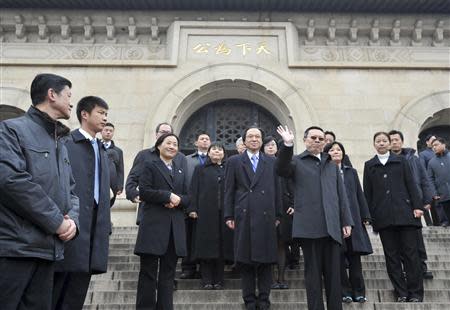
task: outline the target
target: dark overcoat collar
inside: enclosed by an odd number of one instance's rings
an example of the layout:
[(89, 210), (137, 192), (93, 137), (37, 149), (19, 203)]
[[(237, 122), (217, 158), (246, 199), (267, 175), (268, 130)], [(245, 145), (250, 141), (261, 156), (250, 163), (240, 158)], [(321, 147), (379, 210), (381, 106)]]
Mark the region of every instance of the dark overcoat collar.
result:
[(173, 176), (171, 176), (170, 172), (165, 163), (164, 163), (159, 157), (152, 160), (160, 173), (163, 177), (172, 190), (174, 190), (174, 178), (176, 174), (176, 167), (174, 163), (174, 161), (172, 161), (172, 170)]

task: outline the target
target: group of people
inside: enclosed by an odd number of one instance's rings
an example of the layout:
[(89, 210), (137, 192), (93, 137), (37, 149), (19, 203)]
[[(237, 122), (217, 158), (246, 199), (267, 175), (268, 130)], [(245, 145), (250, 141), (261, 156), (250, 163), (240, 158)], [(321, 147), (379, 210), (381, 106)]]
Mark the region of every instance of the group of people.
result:
[[(195, 142), (196, 152), (185, 157), (179, 150), (180, 141), (169, 123), (159, 123), (155, 131), (156, 145), (138, 153), (126, 181), (126, 198), (138, 205), (137, 223), (139, 227), (134, 253), (141, 258), (136, 301), (136, 309), (172, 309), (177, 260), (182, 257), (182, 279), (201, 277), (203, 290), (221, 290), (224, 286), (224, 269), (227, 262), (240, 272), (242, 296), (246, 309), (270, 309), (270, 289), (286, 289), (285, 270), (287, 264), (298, 259), (300, 246), (303, 252), (308, 310), (324, 310), (322, 292), (324, 283), (328, 309), (342, 309), (342, 302), (366, 302), (361, 256), (373, 253), (366, 226), (371, 225), (380, 238), (383, 246), (388, 274), (399, 302), (422, 302), (424, 293), (423, 278), (433, 278), (426, 264), (426, 252), (421, 229), (421, 217), (431, 220), (431, 213), (443, 226), (450, 215), (450, 156), (443, 138), (432, 136), (427, 138), (428, 149), (416, 157), (415, 150), (403, 147), (403, 135), (400, 131), (378, 132), (372, 137), (376, 155), (365, 163), (362, 186), (343, 144), (337, 141), (333, 133), (316, 126), (308, 127), (303, 134), (304, 151), (294, 156), (294, 134), (286, 125), (276, 128), (281, 139), (266, 136), (259, 127), (248, 127), (236, 143), (237, 154), (227, 158), (224, 145), (210, 140), (208, 133), (200, 133)], [(71, 131), (57, 120), (70, 118), (71, 81), (53, 74), (39, 74), (31, 84), (32, 106), (23, 117), (0, 122), (0, 273), (0, 303), (4, 309), (82, 309), (92, 274), (106, 272), (111, 224), (109, 211), (116, 197), (124, 191), (123, 152), (113, 143), (114, 126), (107, 122), (108, 105), (103, 99), (93, 96), (84, 97), (77, 103), (76, 112), (81, 128)], [(102, 140), (95, 138), (101, 132)]]
[[(81, 127), (72, 131), (58, 120), (69, 120), (73, 106), (71, 102), (72, 83), (64, 77), (52, 74), (39, 74), (32, 80), (30, 91), (32, 105), (24, 116), (0, 122), (0, 265), (0, 306), (4, 310), (21, 309), (82, 309), (92, 275), (106, 272), (111, 228), (110, 207), (114, 202), (115, 197), (123, 191), (123, 153), (112, 141), (114, 126), (107, 122), (108, 105), (101, 97), (87, 96), (80, 99), (76, 107), (76, 115)], [(101, 133), (103, 140), (97, 139), (96, 135)]]
[[(399, 302), (421, 302), (423, 298), (423, 278), (433, 278), (426, 264), (426, 252), (421, 231), (421, 216), (429, 211), (432, 200), (446, 201), (443, 185), (442, 174), (449, 175), (448, 168), (442, 169), (438, 179), (426, 172), (422, 162), (411, 149), (403, 148), (403, 134), (398, 131), (376, 133), (373, 138), (376, 155), (365, 164), (363, 187), (342, 143), (335, 141), (335, 135), (315, 126), (307, 128), (303, 137), (305, 149), (300, 155), (293, 156), (294, 136), (288, 127), (278, 126), (277, 131), (281, 138), (279, 142), (273, 136), (265, 137), (261, 128), (253, 127), (246, 129), (236, 143), (237, 155), (226, 158), (224, 145), (212, 142), (206, 132), (198, 134), (195, 144), (197, 151), (187, 157), (178, 152), (179, 142), (169, 123), (161, 123), (156, 129), (156, 143), (154, 148), (141, 152), (151, 152), (151, 156), (137, 155), (127, 182), (128, 200), (140, 202), (139, 229), (135, 252), (141, 259), (136, 305), (138, 309), (171, 309), (173, 305), (173, 294), (177, 257), (183, 256), (181, 279), (201, 277), (203, 289), (222, 289), (224, 285), (224, 265), (230, 261), (241, 274), (242, 297), (247, 309), (270, 309), (270, 290), (288, 288), (285, 278), (286, 259), (295, 255), (298, 246), (302, 247), (305, 265), (305, 282), (309, 309), (323, 309), (322, 279), (325, 285), (328, 309), (342, 309), (342, 302), (367, 302), (360, 256), (373, 253), (366, 226), (371, 225), (380, 236), (385, 254), (387, 270)], [(448, 155), (443, 138), (436, 138), (436, 160), (441, 160)], [(340, 263), (341, 273), (334, 272), (333, 267)], [(443, 151), (438, 151), (438, 143), (443, 143)], [(149, 287), (154, 295), (148, 295)]]

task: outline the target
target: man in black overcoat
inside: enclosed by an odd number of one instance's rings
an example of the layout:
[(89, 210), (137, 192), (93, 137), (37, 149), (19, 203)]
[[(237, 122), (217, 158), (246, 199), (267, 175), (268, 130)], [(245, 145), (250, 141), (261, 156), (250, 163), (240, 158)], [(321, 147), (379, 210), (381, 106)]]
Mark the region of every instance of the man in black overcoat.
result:
[[(186, 155), (187, 173), (187, 180), (188, 188), (189, 190), (192, 177), (193, 173), (197, 165), (205, 165), (207, 158), (207, 152), (211, 142), (209, 135), (205, 132), (201, 132), (203, 133), (198, 134), (195, 144), (197, 150), (193, 153), (187, 156)], [(193, 228), (195, 220), (187, 216), (186, 215), (185, 224), (186, 230), (187, 250), (187, 254), (182, 260), (181, 266), (182, 268), (182, 272), (179, 279), (189, 279), (198, 277), (197, 270), (197, 264), (192, 256), (192, 240)]]
[[(261, 130), (255, 127), (245, 130), (243, 137), (247, 150), (241, 154), (230, 157), (227, 163), (225, 179), (224, 216), (227, 226), (234, 230), (234, 246), (235, 260), (241, 270), (242, 278), (242, 295), (247, 309), (256, 309), (258, 303), (258, 309), (269, 309), (270, 305), (269, 295), (272, 282), (271, 265), (277, 261), (277, 243), (276, 226), (279, 222), (281, 203), (280, 179), (276, 176), (275, 159), (264, 155), (260, 151), (263, 139), (263, 134)], [(257, 298), (255, 291), (257, 279), (259, 295)]]
[(324, 310), (322, 295), (322, 274), (324, 278), (328, 310), (342, 310), (340, 273), (336, 271), (335, 266), (340, 266), (342, 236), (346, 237), (350, 236), (353, 223), (343, 181), (338, 166), (332, 161), (327, 153), (322, 153), (324, 141), (324, 131), (318, 126), (309, 127), (304, 133), (304, 142), (306, 149), (302, 154), (293, 157), (294, 134), (286, 127), (279, 126), (277, 131), (284, 140), (277, 159), (277, 170), (279, 175), (294, 180), (295, 198), (293, 226), (293, 238), (298, 238), (303, 251), (305, 264), (305, 280), (308, 306), (308, 310)]
[(80, 230), (78, 238), (65, 244), (66, 255), (64, 261), (58, 266), (55, 281), (54, 308), (59, 309), (81, 310), (85, 299), (92, 274), (106, 273), (107, 269), (109, 242), (109, 235), (111, 230), (110, 207), (110, 183), (108, 163), (108, 158), (104, 147), (100, 140), (95, 137), (97, 133), (101, 132), (107, 121), (108, 104), (102, 99), (94, 96), (89, 96), (81, 99), (77, 105), (77, 117), (82, 127), (71, 132), (71, 136), (66, 143), (76, 184), (75, 191), (80, 200)]
[[(126, 181), (125, 189), (126, 193), (126, 198), (133, 203), (138, 203), (138, 206), (136, 223), (138, 226), (142, 217), (142, 207), (144, 203), (140, 200), (138, 187), (139, 181), (140, 176), (144, 168), (144, 162), (147, 160), (159, 159), (159, 156), (156, 151), (154, 147), (142, 150), (136, 155)], [(173, 129), (171, 125), (165, 122), (160, 123), (156, 126), (155, 137), (155, 141), (162, 135), (166, 133), (173, 133)], [(186, 169), (186, 159), (184, 155), (179, 151), (176, 156), (173, 160), (177, 167), (182, 167), (183, 171), (187, 170)]]
[[(424, 216), (430, 218), (429, 211), (431, 207), (432, 199), (435, 195), (435, 193), (426, 170), (418, 156), (415, 155), (415, 150), (411, 148), (403, 148), (404, 138), (402, 132), (395, 130), (391, 130), (389, 133), (391, 140), (391, 151), (395, 154), (405, 158), (410, 166), (414, 180), (417, 186), (417, 191), (421, 200), (424, 210)], [(417, 229), (417, 238), (420, 260), (424, 279), (433, 279), (433, 275), (431, 271), (429, 271), (426, 263), (427, 259), (427, 254), (422, 233), (422, 229)]]
[(113, 196), (111, 199), (110, 205), (112, 206), (114, 203), (117, 195), (119, 195), (123, 192), (124, 182), (124, 168), (123, 153), (122, 149), (117, 146), (113, 140), (112, 140), (115, 132), (115, 128), (113, 124), (108, 122), (103, 129), (101, 133), (102, 135), (102, 141), (107, 153), (109, 160), (110, 186)]

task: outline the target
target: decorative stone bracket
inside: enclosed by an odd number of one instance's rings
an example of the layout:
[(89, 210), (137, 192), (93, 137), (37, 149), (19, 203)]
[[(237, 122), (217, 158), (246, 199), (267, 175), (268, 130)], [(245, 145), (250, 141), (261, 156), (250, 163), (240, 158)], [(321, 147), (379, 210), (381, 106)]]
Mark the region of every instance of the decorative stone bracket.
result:
[[(75, 26), (67, 16), (62, 16), (59, 25), (58, 41), (53, 40), (55, 25), (50, 25), (45, 16), (39, 16), (36, 25), (36, 35), (28, 32), (31, 26), (25, 25), (24, 18), (20, 15), (15, 15), (13, 25), (0, 25), (1, 59), (2, 65), (124, 66), (176, 67), (180, 62), (194, 62), (223, 63), (229, 62), (265, 64), (279, 63), (290, 68), (315, 67), (320, 68), (437, 68), (446, 69), (450, 68), (450, 49), (447, 45), (446, 31), (443, 20), (437, 20), (433, 29), (425, 28), (422, 20), (417, 19), (412, 29), (406, 31), (399, 19), (393, 20), (390, 29), (382, 28), (378, 19), (374, 18), (368, 27), (362, 27), (356, 18), (351, 19), (344, 30), (335, 18), (330, 18), (326, 24), (318, 28), (316, 20), (310, 18), (302, 28), (292, 22), (267, 22), (185, 21), (176, 20), (167, 28), (161, 29), (157, 18), (151, 18), (148, 33), (148, 43), (144, 44), (139, 40), (137, 23), (134, 17), (128, 17), (128, 27), (120, 26), (127, 36), (127, 41), (118, 40), (118, 25), (112, 16), (105, 17), (104, 25), (98, 25), (88, 16), (84, 17), (82, 25)], [(75, 39), (74, 26), (82, 32), (82, 38)], [(12, 40), (8, 32), (13, 27), (14, 35)], [(405, 46), (406, 35), (410, 43)]]

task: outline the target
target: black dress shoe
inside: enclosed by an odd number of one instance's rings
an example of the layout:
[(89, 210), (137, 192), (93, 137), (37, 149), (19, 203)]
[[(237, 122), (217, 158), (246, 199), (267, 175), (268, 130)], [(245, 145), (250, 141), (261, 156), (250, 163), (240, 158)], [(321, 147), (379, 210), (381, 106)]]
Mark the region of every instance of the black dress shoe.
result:
[(193, 272), (182, 272), (179, 278), (182, 279), (194, 279), (195, 273)]
[(203, 287), (203, 289), (208, 290), (213, 290), (214, 288), (215, 287), (211, 284), (205, 284)]
[(430, 271), (424, 271), (423, 274), (423, 279), (433, 279), (434, 277), (432, 272)]
[(342, 302), (345, 303), (352, 303), (353, 301), (352, 297), (348, 296), (344, 296), (343, 298), (342, 296)]
[(397, 300), (397, 302), (403, 302), (401, 303), (406, 302), (407, 302), (407, 297), (398, 297)]
[(223, 288), (223, 284), (219, 283), (217, 283), (213, 285), (213, 288), (216, 290), (222, 290)]
[(419, 298), (413, 297), (411, 298), (410, 299), (409, 297), (408, 302), (411, 302), (416, 303), (421, 302)]

